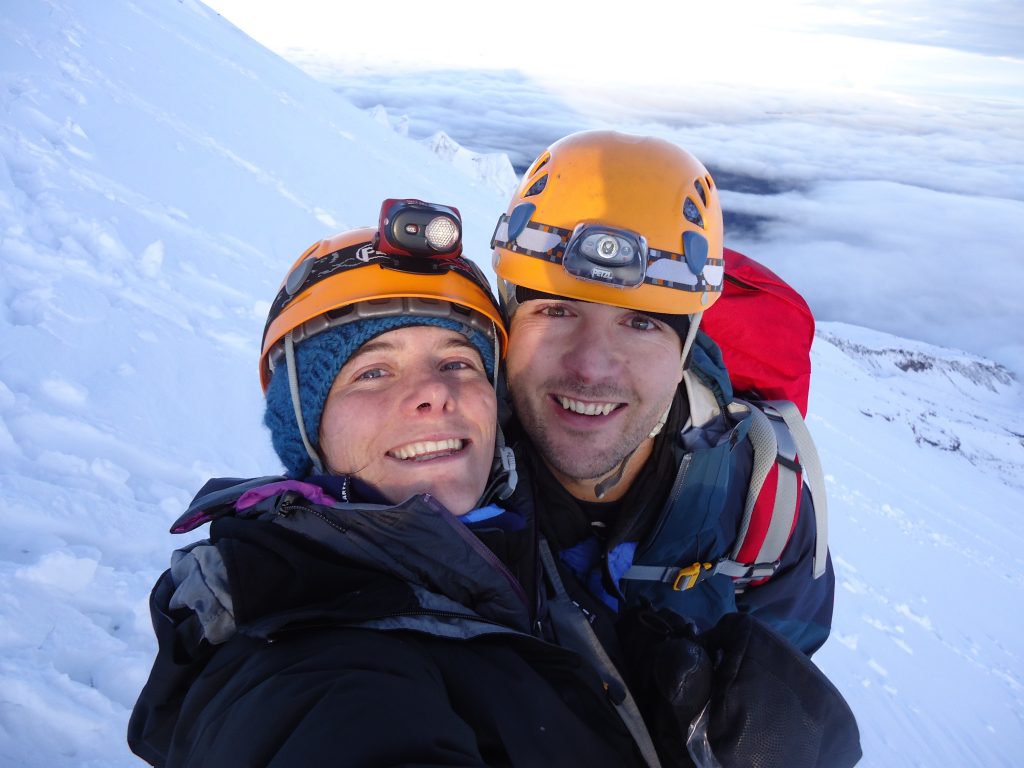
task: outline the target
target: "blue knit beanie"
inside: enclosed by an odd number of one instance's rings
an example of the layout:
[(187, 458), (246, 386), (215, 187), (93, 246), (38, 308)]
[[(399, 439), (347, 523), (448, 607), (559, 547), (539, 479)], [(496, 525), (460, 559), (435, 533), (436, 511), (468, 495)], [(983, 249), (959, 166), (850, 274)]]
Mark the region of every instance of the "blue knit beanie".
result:
[[(453, 319), (408, 315), (365, 319), (329, 329), (301, 342), (294, 350), (300, 402), (308, 438), (313, 446), (319, 447), (319, 427), (326, 399), (337, 375), (346, 362), (363, 344), (384, 333), (403, 327), (424, 325), (437, 326), (465, 334), (480, 353), (489, 379), (493, 382), (495, 357), (493, 345), (484, 334)], [(314, 467), (304, 445), (295, 417), (286, 369), (281, 365), (272, 377), (266, 395), (265, 425), (270, 429), (273, 445), (289, 476), (294, 478), (305, 477)]]

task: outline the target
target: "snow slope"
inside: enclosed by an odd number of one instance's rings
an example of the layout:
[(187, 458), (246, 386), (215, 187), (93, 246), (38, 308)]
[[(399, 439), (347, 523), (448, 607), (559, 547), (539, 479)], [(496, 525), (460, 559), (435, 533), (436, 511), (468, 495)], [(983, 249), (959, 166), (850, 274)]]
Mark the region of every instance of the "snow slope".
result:
[(814, 375), (808, 421), (821, 451), (829, 491), (830, 543), (838, 580), (833, 636), (815, 659), (845, 693), (858, 717), (865, 749), (864, 766), (1019, 766), (1024, 737), (1024, 645), (1019, 607), (1024, 589), (1024, 541), (1020, 523), (1024, 505), (1024, 423), (1020, 386), (1003, 368), (980, 358), (846, 325), (820, 324), (813, 352)]
[[(381, 198), (410, 195), (458, 206), (466, 219), (468, 248), (489, 273), (487, 240), (505, 199), (418, 143), (403, 137), (254, 43), (194, 0), (7, 0), (0, 24), (0, 527), (0, 764), (14, 766), (137, 766), (123, 741), (127, 718), (155, 651), (146, 604), (148, 590), (182, 540), (165, 531), (207, 476), (264, 474), (280, 469), (262, 425), (256, 361), (266, 310), (287, 267), (312, 241), (343, 228), (374, 222)], [(1022, 541), (1017, 520), (1024, 507), (1021, 386), (1000, 367), (970, 355), (829, 323), (818, 331), (810, 426), (819, 440), (831, 492), (832, 546), (840, 582), (834, 637), (816, 658), (848, 696), (862, 724), (867, 766), (1013, 765), (1024, 740), (1021, 654)]]

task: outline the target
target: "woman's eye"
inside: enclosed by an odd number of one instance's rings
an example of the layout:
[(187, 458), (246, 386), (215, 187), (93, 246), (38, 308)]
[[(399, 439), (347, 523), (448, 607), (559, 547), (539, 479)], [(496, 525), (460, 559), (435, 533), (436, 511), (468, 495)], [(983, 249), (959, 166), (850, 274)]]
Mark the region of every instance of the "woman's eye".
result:
[(379, 378), (385, 375), (383, 369), (377, 368), (375, 369), (369, 369), (360, 373), (357, 377), (357, 380), (369, 380)]
[(478, 371), (482, 373), (484, 369), (482, 362), (466, 360), (452, 360), (442, 364), (441, 371)]

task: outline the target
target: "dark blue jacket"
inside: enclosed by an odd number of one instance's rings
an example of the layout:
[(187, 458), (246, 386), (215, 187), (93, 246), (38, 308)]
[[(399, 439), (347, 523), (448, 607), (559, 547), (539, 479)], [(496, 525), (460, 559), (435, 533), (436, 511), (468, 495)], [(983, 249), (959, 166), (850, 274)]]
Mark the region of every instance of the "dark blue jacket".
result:
[[(685, 387), (681, 387), (668, 424), (676, 426), (656, 438), (653, 455), (625, 498), (621, 517), (636, 516), (637, 522), (601, 541), (596, 536), (559, 541), (550, 532), (559, 525), (554, 516), (580, 513), (571, 498), (551, 482), (528, 440), (516, 445), (523, 461), (532, 460), (541, 487), (532, 493), (538, 516), (562, 559), (592, 596), (621, 614), (648, 601), (656, 608), (666, 607), (695, 623), (700, 630), (710, 629), (725, 614), (739, 610), (756, 616), (810, 656), (830, 636), (835, 580), (830, 557), (820, 578), (812, 577), (817, 528), (814, 506), (805, 484), (794, 529), (774, 575), (766, 582), (739, 588), (729, 576), (718, 574), (702, 580), (691, 589), (678, 591), (665, 582), (621, 580), (630, 565), (681, 567), (728, 558), (739, 535), (752, 470), (753, 448), (746, 436), (749, 425), (726, 409), (734, 395), (718, 349), (710, 339), (699, 333)], [(701, 425), (682, 428), (688, 414)], [(687, 402), (687, 396), (702, 398), (702, 404)], [(692, 411), (705, 408), (697, 420)]]

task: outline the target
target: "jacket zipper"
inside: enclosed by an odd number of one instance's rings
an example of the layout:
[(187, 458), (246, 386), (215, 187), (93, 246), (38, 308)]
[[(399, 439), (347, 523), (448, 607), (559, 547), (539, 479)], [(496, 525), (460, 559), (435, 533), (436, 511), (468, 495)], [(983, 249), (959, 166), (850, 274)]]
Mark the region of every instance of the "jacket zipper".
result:
[(277, 514), (282, 517), (289, 517), (293, 512), (300, 511), (306, 512), (315, 516), (320, 519), (331, 527), (343, 534), (348, 532), (347, 529), (328, 517), (318, 510), (306, 505), (289, 503), (281, 505), (277, 510)]

